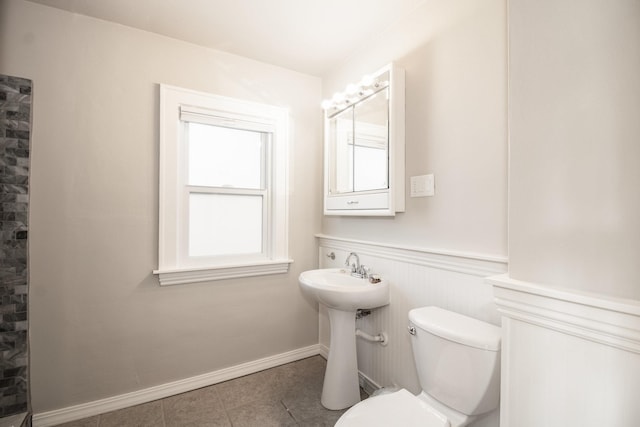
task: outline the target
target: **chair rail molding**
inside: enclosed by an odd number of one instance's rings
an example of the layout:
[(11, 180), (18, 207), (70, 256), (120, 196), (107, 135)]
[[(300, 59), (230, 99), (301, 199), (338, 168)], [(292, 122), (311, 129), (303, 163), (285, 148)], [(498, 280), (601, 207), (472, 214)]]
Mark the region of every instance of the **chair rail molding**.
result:
[(499, 312), (504, 316), (609, 346), (640, 354), (640, 301), (608, 297), (604, 295), (551, 287), (513, 279), (504, 274), (488, 278), (487, 282), (493, 285), (495, 299)]
[(361, 254), (365, 254), (391, 260), (456, 272), (482, 277), (491, 276), (504, 273), (507, 269), (508, 257), (501, 256), (425, 248), (352, 239), (321, 234), (315, 234), (320, 247), (328, 247), (349, 252), (353, 251)]

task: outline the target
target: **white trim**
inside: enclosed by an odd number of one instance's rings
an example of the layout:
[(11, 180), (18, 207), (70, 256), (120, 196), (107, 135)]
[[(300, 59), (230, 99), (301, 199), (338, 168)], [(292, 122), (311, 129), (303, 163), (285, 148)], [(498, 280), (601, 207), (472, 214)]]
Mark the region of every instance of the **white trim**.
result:
[[(287, 273), (290, 261), (288, 251), (288, 180), (289, 156), (288, 152), (289, 136), (289, 110), (285, 108), (219, 96), (161, 84), (160, 89), (159, 221), (158, 268), (154, 273), (159, 275), (161, 285), (197, 282), (270, 274)], [(185, 157), (181, 154), (179, 114), (197, 117), (200, 122), (206, 118), (211, 121), (227, 120), (238, 125), (242, 122), (250, 122), (257, 126), (267, 126), (271, 134), (268, 185), (269, 196), (265, 195), (267, 214), (262, 217), (269, 222), (265, 228), (264, 258), (269, 260), (253, 262), (250, 256), (239, 256), (239, 266), (229, 264), (225, 257), (185, 257), (186, 232), (182, 227), (186, 219), (186, 204), (182, 202), (183, 186), (180, 159)]]
[(359, 384), (362, 389), (370, 396), (377, 390), (381, 389), (382, 387), (370, 378), (360, 371), (358, 372), (359, 380)]
[(499, 310), (504, 316), (609, 346), (640, 354), (640, 301), (614, 298), (603, 295), (566, 289), (554, 288), (533, 283), (512, 279), (507, 274), (486, 279), (494, 288), (495, 299)]
[(356, 252), (402, 262), (484, 277), (505, 273), (507, 269), (507, 257), (452, 251), (448, 251), (397, 245), (385, 243), (365, 241), (347, 238), (335, 237), (322, 234), (315, 235), (319, 240), (319, 246), (341, 250)]
[(513, 371), (511, 353), (512, 355), (512, 343), (509, 337), (513, 337), (512, 324), (512, 320), (503, 316), (501, 323), (502, 331), (501, 353), (500, 372), (500, 386), (501, 390), (500, 403), (500, 425), (507, 426), (507, 420), (510, 419), (510, 409), (512, 405), (511, 401), (513, 394), (510, 384), (511, 384)]
[(47, 427), (80, 419), (164, 398), (236, 378), (320, 354), (320, 346), (316, 344), (254, 361), (181, 380), (141, 390), (112, 397), (56, 410), (40, 413), (33, 416), (33, 427)]
[(158, 275), (159, 282), (161, 286), (202, 282), (226, 279), (255, 276), (287, 273), (289, 266), (293, 261), (292, 259), (263, 262), (259, 262), (243, 265), (234, 265), (206, 268), (192, 268), (165, 270), (154, 270), (153, 274)]
[(318, 343), (319, 349), (319, 354), (326, 359), (328, 359), (329, 353), (329, 347), (324, 344), (320, 343), (319, 345)]

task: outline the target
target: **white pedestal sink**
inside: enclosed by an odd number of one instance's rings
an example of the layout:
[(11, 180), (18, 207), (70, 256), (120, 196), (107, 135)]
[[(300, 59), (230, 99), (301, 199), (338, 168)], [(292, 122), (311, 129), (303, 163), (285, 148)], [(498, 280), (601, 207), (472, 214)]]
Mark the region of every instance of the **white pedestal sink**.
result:
[(389, 289), (388, 282), (384, 280), (377, 283), (370, 283), (368, 279), (352, 277), (348, 269), (320, 269), (303, 272), (299, 277), (300, 286), (303, 292), (328, 308), (331, 332), (330, 350), (325, 375), (321, 403), (328, 409), (337, 410), (349, 407), (360, 401), (356, 348), (355, 321), (355, 316), (357, 309), (369, 309), (383, 306), (389, 303)]

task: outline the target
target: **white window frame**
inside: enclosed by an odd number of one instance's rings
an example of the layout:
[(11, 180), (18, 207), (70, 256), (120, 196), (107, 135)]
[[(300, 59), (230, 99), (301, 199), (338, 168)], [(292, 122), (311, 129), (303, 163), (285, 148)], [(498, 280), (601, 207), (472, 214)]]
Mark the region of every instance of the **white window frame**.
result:
[[(159, 252), (158, 269), (152, 272), (158, 276), (160, 285), (168, 285), (209, 281), (241, 277), (286, 273), (292, 260), (288, 256), (288, 149), (289, 114), (288, 109), (189, 90), (162, 84), (160, 90), (159, 226)], [(187, 153), (182, 139), (185, 120), (201, 123), (264, 131), (271, 135), (266, 156), (266, 186), (263, 237), (263, 251), (261, 255), (244, 255), (201, 258), (197, 261), (187, 257), (186, 236), (188, 213), (187, 203), (189, 190), (186, 186), (186, 165)]]

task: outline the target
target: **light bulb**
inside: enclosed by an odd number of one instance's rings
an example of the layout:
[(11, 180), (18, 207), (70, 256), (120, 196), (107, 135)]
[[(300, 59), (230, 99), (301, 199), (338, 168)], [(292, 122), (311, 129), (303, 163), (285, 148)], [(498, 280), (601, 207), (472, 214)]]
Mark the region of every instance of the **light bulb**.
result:
[(369, 75), (365, 75), (362, 79), (360, 85), (365, 88), (370, 86), (374, 83), (374, 79), (373, 77)]
[(338, 93), (340, 92), (333, 94), (332, 101), (335, 103), (340, 103), (344, 101), (345, 97), (343, 93)]

